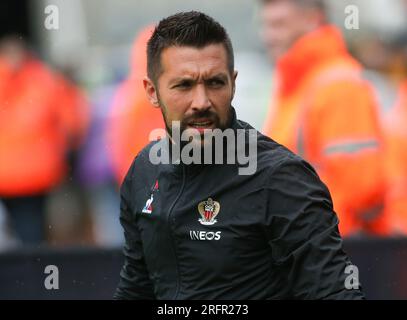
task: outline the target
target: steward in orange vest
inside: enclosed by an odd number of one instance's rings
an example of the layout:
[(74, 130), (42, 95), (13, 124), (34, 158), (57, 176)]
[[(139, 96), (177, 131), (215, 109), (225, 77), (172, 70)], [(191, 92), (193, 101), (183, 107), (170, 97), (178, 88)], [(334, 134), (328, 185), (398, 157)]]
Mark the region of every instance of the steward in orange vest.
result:
[(162, 118), (161, 111), (150, 103), (145, 93), (143, 85), (143, 78), (145, 77), (147, 68), (147, 57), (146, 53), (148, 40), (151, 36), (154, 27), (150, 26), (142, 30), (135, 40), (132, 51), (131, 64), (131, 72), (127, 80), (120, 85), (114, 98), (111, 110), (110, 122), (106, 133), (112, 162), (116, 177), (120, 185), (133, 160), (140, 150), (149, 143), (149, 134), (153, 129), (164, 128), (164, 122)]
[(7, 61), (0, 58), (0, 196), (10, 196), (30, 195), (47, 192), (60, 182), (64, 177), (66, 170), (65, 156), (70, 148), (78, 147), (85, 134), (87, 123), (86, 103), (83, 95), (76, 87), (61, 76), (54, 73), (41, 62), (28, 53), (17, 70), (13, 70)]
[[(340, 32), (336, 27), (325, 23), (319, 25), (296, 38), (290, 47), (276, 59), (275, 91), (264, 126), (264, 133), (303, 157), (313, 165), (322, 179), (327, 185), (333, 198), (334, 208), (340, 219), (339, 229), (344, 237), (362, 233), (380, 235), (387, 235), (389, 231), (388, 221), (383, 212), (385, 192), (385, 181), (382, 154), (382, 140), (377, 107), (372, 88), (361, 76), (361, 66), (349, 54)], [(301, 7), (296, 8), (296, 1), (277, 1), (265, 1), (265, 10), (271, 10), (264, 14), (264, 24), (272, 31), (282, 26), (274, 24), (285, 19), (290, 11), (297, 20), (302, 19), (295, 10), (305, 10)], [(280, 35), (271, 33), (272, 41), (281, 42)], [(291, 3), (294, 7), (282, 7)], [(280, 20), (275, 18), (280, 14)]]
[(78, 89), (62, 77), (53, 72), (43, 63), (27, 51), (23, 42), (17, 38), (9, 37), (3, 39), (0, 43), (0, 198), (4, 203), (12, 221), (12, 228), (16, 229), (17, 235), (24, 241), (33, 243), (43, 237), (43, 232), (38, 229), (43, 228), (44, 210), (44, 197), (65, 178), (67, 170), (67, 154), (73, 148), (78, 148), (85, 134), (87, 123), (87, 105), (84, 97)]

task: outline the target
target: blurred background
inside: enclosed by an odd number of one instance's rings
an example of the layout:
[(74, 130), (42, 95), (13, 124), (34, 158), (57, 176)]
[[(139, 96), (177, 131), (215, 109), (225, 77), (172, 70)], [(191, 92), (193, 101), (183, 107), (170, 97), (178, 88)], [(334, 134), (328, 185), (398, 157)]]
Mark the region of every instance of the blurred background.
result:
[[(33, 0), (7, 1), (0, 2), (0, 298), (110, 298), (117, 281), (121, 261), (122, 231), (119, 221), (119, 186), (133, 158), (147, 141), (151, 129), (163, 126), (160, 113), (149, 106), (140, 84), (146, 68), (145, 47), (153, 26), (162, 18), (178, 11), (200, 10), (217, 19), (229, 32), (235, 51), (235, 68), (239, 71), (236, 94), (233, 103), (239, 118), (266, 132), (273, 102), (278, 100), (278, 64), (270, 58), (265, 39), (265, 19), (262, 1), (232, 0), (185, 1), (139, 0), (55, 0), (49, 1)], [(407, 277), (403, 271), (407, 263), (407, 104), (407, 0), (365, 0), (341, 1), (327, 0), (326, 5), (327, 18), (343, 33), (348, 53), (360, 64), (363, 76), (372, 88), (381, 141), (380, 180), (376, 173), (367, 172), (372, 180), (380, 181), (380, 196), (373, 192), (375, 199), (381, 198), (382, 205), (378, 214), (386, 218), (379, 228), (364, 227), (356, 222), (343, 233), (352, 260), (363, 269), (361, 280), (372, 298), (407, 298)], [(43, 266), (56, 260), (65, 271), (65, 281), (58, 295), (43, 289)], [(357, 20), (351, 29), (347, 23), (349, 5), (358, 10)], [(357, 194), (361, 189), (347, 187), (347, 193)], [(353, 122), (355, 114), (350, 113), (345, 121)]]

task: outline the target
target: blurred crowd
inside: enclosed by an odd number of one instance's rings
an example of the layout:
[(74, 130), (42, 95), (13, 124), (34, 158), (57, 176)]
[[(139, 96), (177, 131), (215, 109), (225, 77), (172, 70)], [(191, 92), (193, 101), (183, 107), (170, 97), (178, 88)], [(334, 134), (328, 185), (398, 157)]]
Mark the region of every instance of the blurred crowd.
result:
[[(372, 35), (346, 42), (341, 29), (330, 22), (322, 0), (261, 0), (259, 13), (261, 37), (273, 70), (266, 115), (261, 131), (303, 157), (313, 165), (330, 190), (340, 222), (340, 231), (344, 237), (384, 237), (407, 236), (407, 29), (385, 39)], [(118, 189), (134, 157), (148, 142), (150, 131), (164, 126), (160, 111), (149, 104), (141, 82), (146, 72), (146, 45), (154, 25), (149, 25), (138, 32), (133, 44), (129, 73), (126, 78), (88, 91), (70, 71), (52, 67), (38, 57), (21, 35), (9, 34), (0, 38), (0, 250), (22, 245), (79, 245), (119, 246), (123, 240), (118, 218), (119, 202)]]

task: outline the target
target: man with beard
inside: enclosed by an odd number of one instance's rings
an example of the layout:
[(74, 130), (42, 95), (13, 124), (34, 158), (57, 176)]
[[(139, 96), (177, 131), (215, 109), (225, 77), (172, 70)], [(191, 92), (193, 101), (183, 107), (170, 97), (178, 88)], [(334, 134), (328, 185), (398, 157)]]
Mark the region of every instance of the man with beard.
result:
[[(239, 163), (185, 163), (182, 154), (178, 162), (152, 164), (151, 151), (159, 142), (154, 140), (140, 152), (133, 162), (121, 187), (120, 220), (123, 226), (126, 241), (124, 249), (125, 260), (115, 298), (120, 299), (359, 299), (364, 297), (359, 288), (349, 288), (345, 269), (351, 263), (342, 249), (342, 241), (337, 228), (338, 221), (333, 209), (329, 192), (310, 165), (284, 147), (256, 132), (256, 152), (248, 157), (255, 158), (257, 165), (255, 172), (249, 175), (239, 174)], [(147, 56), (147, 76), (144, 81), (145, 90), (152, 104), (161, 109), (167, 130), (169, 145), (178, 144), (182, 150), (185, 144), (174, 138), (174, 125), (178, 126), (182, 134), (188, 133), (190, 140), (204, 149), (210, 141), (200, 139), (210, 130), (229, 131), (250, 136), (251, 125), (237, 119), (231, 103), (235, 90), (236, 73), (231, 41), (224, 28), (205, 14), (193, 11), (173, 15), (162, 20), (155, 29), (148, 43)], [(234, 148), (233, 141), (220, 151), (216, 147), (214, 152), (224, 152)], [(251, 151), (248, 141), (243, 149)]]

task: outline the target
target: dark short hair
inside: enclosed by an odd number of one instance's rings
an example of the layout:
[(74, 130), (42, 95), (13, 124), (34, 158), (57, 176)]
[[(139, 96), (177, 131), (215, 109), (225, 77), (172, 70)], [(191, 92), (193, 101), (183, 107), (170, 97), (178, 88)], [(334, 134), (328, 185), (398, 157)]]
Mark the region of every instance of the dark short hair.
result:
[(226, 50), (228, 61), (228, 68), (231, 74), (234, 72), (234, 57), (232, 43), (226, 31), (222, 25), (204, 13), (194, 11), (188, 12), (181, 12), (165, 18), (159, 22), (147, 44), (147, 74), (152, 81), (156, 82), (162, 71), (161, 60), (161, 54), (164, 49), (174, 46), (188, 46), (198, 48), (202, 48), (211, 44), (223, 44)]

